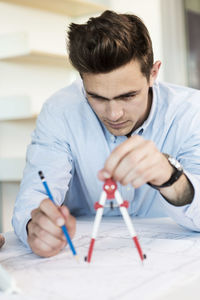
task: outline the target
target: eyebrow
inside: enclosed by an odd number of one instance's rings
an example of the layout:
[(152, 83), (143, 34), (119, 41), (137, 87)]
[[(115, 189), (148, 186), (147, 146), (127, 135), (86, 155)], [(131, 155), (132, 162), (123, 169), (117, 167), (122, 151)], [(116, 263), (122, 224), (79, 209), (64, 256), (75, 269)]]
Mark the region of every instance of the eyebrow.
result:
[[(113, 99), (117, 99), (133, 95), (135, 95), (140, 91), (138, 90), (136, 91), (132, 91), (121, 94), (114, 97)], [(101, 99), (108, 100), (112, 100), (108, 98), (107, 98), (92, 92), (86, 90), (86, 93), (91, 96)]]

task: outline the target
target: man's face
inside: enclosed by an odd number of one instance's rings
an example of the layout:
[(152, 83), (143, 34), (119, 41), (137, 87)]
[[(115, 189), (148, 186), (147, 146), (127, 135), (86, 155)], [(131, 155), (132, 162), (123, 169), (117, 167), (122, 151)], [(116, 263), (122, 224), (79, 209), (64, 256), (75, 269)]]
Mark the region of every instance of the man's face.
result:
[(141, 73), (139, 61), (131, 61), (131, 62), (115, 70), (108, 73), (95, 74), (87, 73), (82, 74), (85, 89), (88, 100), (92, 108), (98, 117), (112, 135), (121, 136), (126, 135), (133, 130), (137, 129), (144, 121), (148, 116), (151, 105), (151, 98), (149, 95), (149, 87), (152, 86), (156, 76), (151, 74), (148, 82), (146, 77)]

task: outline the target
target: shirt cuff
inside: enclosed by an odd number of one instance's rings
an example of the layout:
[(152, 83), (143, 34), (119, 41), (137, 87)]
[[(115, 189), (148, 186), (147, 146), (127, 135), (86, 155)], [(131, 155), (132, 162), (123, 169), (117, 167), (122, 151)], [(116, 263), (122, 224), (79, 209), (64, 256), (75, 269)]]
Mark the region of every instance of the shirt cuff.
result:
[(14, 216), (13, 215), (12, 223), (15, 233), (19, 239), (25, 246), (26, 248), (31, 249), (27, 240), (27, 232), (26, 227), (28, 222), (31, 218), (31, 216), (29, 213), (26, 217), (24, 213), (23, 217), (21, 214), (23, 212), (20, 212), (20, 214), (16, 212)]

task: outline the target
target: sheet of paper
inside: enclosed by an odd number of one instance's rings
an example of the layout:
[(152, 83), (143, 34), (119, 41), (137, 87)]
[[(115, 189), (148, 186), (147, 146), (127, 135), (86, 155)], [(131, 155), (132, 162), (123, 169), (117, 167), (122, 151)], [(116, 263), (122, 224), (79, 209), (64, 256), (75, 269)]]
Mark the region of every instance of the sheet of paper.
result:
[[(6, 243), (0, 253), (0, 264), (10, 272), (15, 278), (22, 294), (14, 296), (14, 299), (50, 299), (84, 300), (88, 299), (103, 300), (107, 299), (111, 300), (122, 299), (147, 300), (155, 299), (178, 284), (183, 284), (189, 279), (194, 278), (200, 274), (200, 233), (193, 233), (182, 228), (169, 219), (133, 219), (133, 223), (136, 229), (143, 251), (148, 256), (142, 265), (133, 242), (121, 217), (118, 218), (104, 218), (101, 224), (98, 236), (95, 245), (91, 263), (89, 264), (84, 261), (84, 257), (87, 255), (93, 223), (93, 219), (88, 220), (80, 219), (77, 225), (77, 234), (73, 241), (80, 258), (79, 265), (73, 258), (71, 252), (68, 247), (55, 257), (47, 258), (41, 258), (35, 255), (25, 248), (17, 239), (13, 233), (6, 233)], [(10, 297), (0, 293), (1, 299), (12, 299)]]

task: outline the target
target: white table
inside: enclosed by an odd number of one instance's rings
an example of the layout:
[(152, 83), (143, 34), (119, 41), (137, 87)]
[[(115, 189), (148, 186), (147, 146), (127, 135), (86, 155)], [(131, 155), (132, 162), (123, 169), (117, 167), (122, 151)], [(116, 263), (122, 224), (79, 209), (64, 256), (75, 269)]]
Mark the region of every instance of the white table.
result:
[(142, 266), (137, 252), (121, 217), (117, 218), (104, 218), (96, 241), (91, 264), (85, 263), (84, 258), (87, 253), (94, 219), (78, 219), (77, 234), (73, 241), (80, 258), (79, 264), (74, 260), (68, 247), (55, 257), (49, 258), (41, 258), (33, 254), (18, 241), (13, 232), (5, 233), (6, 243), (0, 251), (0, 264), (9, 271), (16, 280), (22, 294), (15, 295), (6, 295), (0, 292), (0, 299), (27, 299), (47, 299), (88, 300), (92, 299), (114, 300), (118, 299), (145, 300), (170, 300), (200, 299), (200, 234), (188, 231), (178, 226), (171, 219), (133, 219), (134, 224), (144, 252), (148, 257)]

